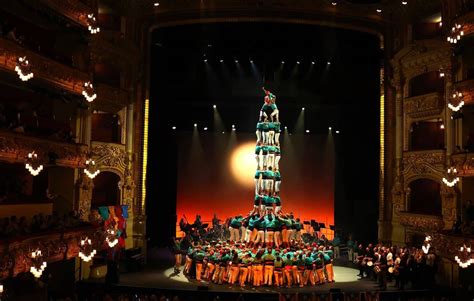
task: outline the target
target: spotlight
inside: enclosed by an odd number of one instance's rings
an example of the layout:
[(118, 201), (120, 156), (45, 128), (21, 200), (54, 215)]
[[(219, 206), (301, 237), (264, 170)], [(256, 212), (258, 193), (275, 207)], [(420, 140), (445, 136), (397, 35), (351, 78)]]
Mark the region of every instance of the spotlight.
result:
[(281, 61), (281, 64), (285, 64), (285, 62), (283, 61)]
[(310, 133), (310, 130), (306, 130), (306, 133)]
[(286, 125), (284, 128), (286, 131), (288, 129)]
[(338, 130), (336, 130), (336, 134), (339, 134), (341, 132)]
[(232, 128), (235, 128), (235, 126), (236, 125), (232, 124)]
[(172, 129), (175, 130), (176, 130), (176, 126), (173, 126)]
[(315, 62), (313, 61), (310, 63), (313, 65), (315, 65)]
[(238, 63), (240, 61), (236, 60), (235, 59), (235, 63)]
[(218, 107), (214, 104), (213, 107), (215, 109)]
[(197, 125), (198, 124), (194, 123), (194, 127), (197, 127)]
[(408, 1), (402, 1), (402, 5), (407, 5), (408, 3)]
[(253, 60), (250, 60), (250, 63), (253, 64)]
[(236, 129), (234, 128), (232, 128), (232, 131), (236, 131)]
[(155, 2), (154, 5), (154, 7), (157, 7), (161, 4), (159, 2)]
[(383, 10), (379, 8), (375, 10), (378, 12), (376, 13), (381, 13), (382, 11)]
[(204, 127), (203, 130), (206, 131), (209, 129), (206, 127)]
[(205, 64), (208, 60), (206, 59), (204, 59)]
[(208, 44), (207, 47), (210, 47), (208, 48), (212, 47), (212, 44)]
[(327, 65), (331, 65), (331, 62), (329, 61), (328, 60)]
[(445, 127), (443, 123), (440, 124), (440, 129), (443, 130), (445, 129)]
[(223, 63), (223, 59), (222, 60), (221, 58), (220, 63)]
[(334, 0), (331, 4), (334, 6), (338, 5), (337, 4), (336, 0), (335, 2)]
[(301, 110), (304, 111), (305, 111), (305, 107), (302, 107)]
[(300, 61), (295, 62), (299, 65), (300, 63)]
[(329, 127), (329, 130), (332, 130), (332, 127)]
[(225, 134), (224, 130), (223, 132), (222, 130), (222, 134)]

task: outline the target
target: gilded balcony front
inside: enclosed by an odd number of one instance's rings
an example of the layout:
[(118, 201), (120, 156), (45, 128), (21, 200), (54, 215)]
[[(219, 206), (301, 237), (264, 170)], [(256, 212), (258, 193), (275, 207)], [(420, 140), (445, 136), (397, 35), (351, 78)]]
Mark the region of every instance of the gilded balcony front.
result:
[(0, 133), (0, 160), (13, 163), (23, 163), (29, 152), (35, 151), (40, 159), (47, 160), (49, 154), (53, 153), (57, 156), (56, 163), (59, 166), (75, 168), (83, 167), (88, 149), (87, 145), (73, 143), (69, 143), (39, 138), (20, 133), (16, 133), (2, 130)]
[(26, 56), (30, 63), (35, 77), (32, 80), (40, 79), (54, 86), (68, 91), (72, 93), (81, 94), (83, 90), (83, 86), (85, 82), (89, 81), (89, 77), (87, 74), (76, 69), (62, 64), (41, 55), (5, 38), (0, 38), (0, 68), (6, 71), (15, 72), (16, 63), (17, 57)]
[(87, 14), (90, 14), (92, 12), (92, 8), (88, 6), (80, 1), (76, 0), (41, 0), (41, 2), (48, 6), (59, 14), (62, 15), (86, 28), (88, 27), (87, 18)]
[(474, 153), (470, 152), (472, 153), (461, 153), (453, 154), (451, 157), (453, 164), (456, 168), (459, 176), (474, 176)]
[(438, 231), (444, 228), (444, 222), (442, 216), (426, 215), (422, 214), (418, 214), (407, 212), (400, 212), (399, 219), (400, 217), (400, 224), (407, 227), (414, 229), (417, 231)]

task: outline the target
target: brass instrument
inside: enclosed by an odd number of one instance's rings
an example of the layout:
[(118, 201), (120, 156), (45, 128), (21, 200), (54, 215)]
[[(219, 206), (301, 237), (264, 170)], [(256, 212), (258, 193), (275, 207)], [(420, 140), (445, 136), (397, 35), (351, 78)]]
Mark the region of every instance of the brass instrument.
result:
[(381, 272), (381, 268), (380, 265), (375, 265), (374, 270), (375, 273), (377, 274)]
[(391, 266), (391, 267), (388, 268), (388, 272), (392, 274), (394, 273), (395, 268)]

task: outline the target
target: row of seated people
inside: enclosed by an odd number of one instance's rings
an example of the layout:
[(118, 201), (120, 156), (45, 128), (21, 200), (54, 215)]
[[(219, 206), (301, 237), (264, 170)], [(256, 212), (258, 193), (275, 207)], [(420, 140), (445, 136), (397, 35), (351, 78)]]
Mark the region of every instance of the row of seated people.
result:
[(417, 248), (399, 247), (390, 245), (378, 244), (370, 244), (365, 247), (362, 245), (348, 247), (355, 249), (352, 257), (359, 268), (359, 277), (373, 280), (378, 282), (378, 286), (386, 290), (388, 282), (395, 281), (394, 286), (402, 290), (406, 288), (409, 282), (411, 289), (423, 289), (432, 288), (435, 283), (435, 277), (437, 269), (437, 257), (433, 248), (424, 246), (424, 249)]
[[(260, 243), (249, 246), (239, 243), (232, 244), (227, 242), (205, 245), (195, 244), (186, 251), (186, 258), (184, 268), (184, 274), (199, 281), (203, 279), (218, 284), (228, 283), (233, 285), (238, 284), (243, 287), (248, 284), (255, 287), (265, 285), (269, 286), (288, 287), (295, 285), (302, 287), (309, 285), (320, 285), (327, 283), (334, 282), (333, 261), (333, 247), (314, 244), (294, 243), (288, 248), (275, 248), (269, 247), (265, 248)], [(179, 239), (174, 247), (176, 258), (175, 271), (179, 272), (182, 261), (182, 252)]]
[(17, 216), (5, 217), (0, 220), (0, 237), (5, 238), (15, 238), (31, 234), (44, 232), (52, 230), (57, 230), (79, 226), (79, 225), (83, 224), (75, 213), (72, 210), (69, 214), (65, 214), (61, 216), (55, 212), (51, 215), (45, 215), (41, 213), (33, 216), (32, 220), (30, 222), (23, 216), (18, 218)]

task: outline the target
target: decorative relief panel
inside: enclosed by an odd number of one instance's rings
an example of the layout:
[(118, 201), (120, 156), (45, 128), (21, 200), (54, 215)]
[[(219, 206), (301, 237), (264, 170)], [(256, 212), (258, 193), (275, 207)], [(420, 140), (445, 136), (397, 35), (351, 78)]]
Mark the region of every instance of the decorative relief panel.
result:
[(453, 85), (454, 89), (458, 91), (463, 93), (463, 98), (466, 105), (473, 104), (474, 104), (474, 79), (469, 79), (471, 80), (466, 80), (458, 82)]
[(438, 216), (434, 216), (417, 214), (405, 212), (400, 212), (399, 218), (402, 225), (408, 227), (415, 229), (418, 231), (438, 231), (444, 228), (444, 222), (442, 217)]
[(85, 226), (74, 229), (68, 229), (62, 232), (51, 233), (33, 236), (21, 240), (9, 241), (0, 241), (0, 280), (10, 277), (14, 277), (20, 273), (29, 271), (31, 264), (28, 256), (32, 251), (38, 248), (42, 251), (45, 260), (49, 263), (72, 258), (78, 256), (79, 249), (78, 245), (81, 238), (87, 236), (91, 238), (100, 236), (100, 232), (95, 228), (91, 226)]
[(0, 38), (0, 69), (7, 70), (13, 72), (16, 66), (16, 60), (18, 56), (26, 56), (30, 62), (34, 73), (34, 78), (41, 78), (54, 85), (74, 93), (81, 94), (83, 89), (83, 84), (90, 80), (87, 74), (71, 67), (66, 66), (40, 55), (4, 38)]
[(53, 153), (57, 155), (56, 164), (60, 166), (76, 168), (84, 165), (87, 152), (87, 146), (82, 144), (66, 143), (37, 138), (18, 133), (14, 133), (5, 131), (0, 131), (0, 160), (11, 162), (19, 162), (23, 163), (28, 153), (34, 150), (38, 155), (38, 157), (46, 162), (49, 154)]
[(468, 237), (461, 235), (457, 235), (450, 233), (446, 231), (443, 231), (439, 233), (435, 233), (431, 234), (432, 239), (431, 244), (436, 250), (437, 254), (441, 255), (450, 259), (454, 261), (454, 257), (458, 252), (460, 247), (464, 244), (468, 246), (474, 246), (474, 237)]
[(451, 157), (453, 164), (456, 168), (459, 176), (474, 176), (474, 153), (461, 153), (457, 154), (453, 154)]
[(446, 155), (444, 150), (433, 150), (431, 151), (418, 151), (404, 152), (403, 159), (403, 173), (405, 178), (407, 179), (419, 176), (428, 175), (434, 175), (436, 176), (444, 174), (445, 157)]
[(122, 179), (128, 164), (128, 157), (125, 149), (125, 145), (120, 144), (108, 143), (93, 141), (92, 144), (92, 152), (95, 159), (96, 163), (100, 168), (102, 170), (113, 170), (119, 173), (121, 178)]
[(444, 101), (442, 95), (439, 93), (432, 93), (408, 98), (405, 99), (403, 104), (404, 112), (412, 118), (424, 118), (440, 114), (444, 107)]

